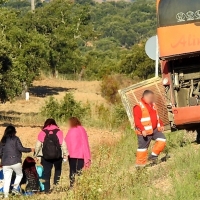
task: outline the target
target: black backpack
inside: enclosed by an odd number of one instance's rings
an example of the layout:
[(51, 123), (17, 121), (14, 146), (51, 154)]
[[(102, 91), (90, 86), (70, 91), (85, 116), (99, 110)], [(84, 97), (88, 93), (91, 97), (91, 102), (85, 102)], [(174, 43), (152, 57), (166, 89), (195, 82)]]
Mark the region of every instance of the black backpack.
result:
[[(57, 136), (57, 131), (58, 133), (59, 129), (56, 129), (52, 130), (42, 130), (44, 131), (46, 135), (44, 139), (42, 152), (43, 154), (44, 159), (49, 160), (58, 159), (62, 157), (61, 146), (59, 143), (59, 140)], [(50, 132), (54, 132), (52, 133), (50, 135)]]

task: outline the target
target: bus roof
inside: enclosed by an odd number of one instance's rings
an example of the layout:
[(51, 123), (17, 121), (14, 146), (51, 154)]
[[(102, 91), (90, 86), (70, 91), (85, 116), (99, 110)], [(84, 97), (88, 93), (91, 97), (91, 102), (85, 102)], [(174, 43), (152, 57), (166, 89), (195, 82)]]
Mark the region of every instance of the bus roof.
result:
[(158, 31), (158, 37), (160, 52), (160, 58), (171, 58), (179, 56), (184, 55), (190, 54), (194, 52), (200, 52), (200, 0), (157, 0), (157, 12), (158, 28), (157, 33)]
[(179, 25), (182, 24), (193, 23), (196, 21), (200, 21), (200, 0), (158, 0), (157, 9), (158, 9), (157, 14), (158, 12), (158, 27), (169, 26)]

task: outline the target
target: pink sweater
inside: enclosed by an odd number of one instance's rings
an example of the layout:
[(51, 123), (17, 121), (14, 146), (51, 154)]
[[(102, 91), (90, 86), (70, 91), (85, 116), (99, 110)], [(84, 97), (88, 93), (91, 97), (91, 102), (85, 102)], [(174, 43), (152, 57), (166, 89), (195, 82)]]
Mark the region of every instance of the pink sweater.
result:
[[(63, 141), (64, 136), (63, 138), (63, 132), (60, 130), (57, 132), (57, 136), (59, 140), (60, 145), (62, 145)], [(43, 143), (44, 141), (44, 139), (46, 135), (44, 131), (41, 131), (38, 136), (38, 140)], [(58, 127), (54, 125), (49, 125), (51, 126), (48, 126), (44, 129), (49, 130), (59, 129)], [(50, 133), (51, 135), (51, 132)]]
[(82, 126), (76, 126), (78, 127), (71, 128), (68, 132), (65, 138), (65, 141), (67, 145), (67, 147), (69, 154), (70, 158), (75, 158), (84, 159), (85, 167), (89, 167), (91, 158), (91, 155), (89, 145), (88, 138), (87, 134), (85, 130)]

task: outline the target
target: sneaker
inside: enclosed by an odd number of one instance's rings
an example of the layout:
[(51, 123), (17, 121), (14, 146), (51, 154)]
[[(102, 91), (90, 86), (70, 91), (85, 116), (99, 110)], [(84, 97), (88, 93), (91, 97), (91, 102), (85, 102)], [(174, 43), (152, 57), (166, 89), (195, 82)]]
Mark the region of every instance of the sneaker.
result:
[(21, 195), (21, 194), (17, 189), (13, 188), (12, 190), (12, 194), (17, 195)]

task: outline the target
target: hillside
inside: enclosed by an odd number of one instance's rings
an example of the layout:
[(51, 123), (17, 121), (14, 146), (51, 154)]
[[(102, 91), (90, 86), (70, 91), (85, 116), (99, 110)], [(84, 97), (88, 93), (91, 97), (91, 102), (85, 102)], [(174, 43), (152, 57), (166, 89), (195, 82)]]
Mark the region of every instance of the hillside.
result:
[[(187, 133), (183, 131), (171, 133), (166, 133), (167, 141), (167, 146), (160, 158), (164, 158), (168, 154), (170, 158), (156, 166), (146, 168), (137, 171), (134, 166), (135, 160), (135, 154), (137, 146), (137, 141), (136, 136), (132, 130), (128, 128), (128, 123), (125, 129), (118, 128), (111, 131), (106, 126), (96, 127), (92, 127), (86, 124), (86, 128), (89, 136), (89, 140), (92, 151), (92, 166), (90, 170), (84, 172), (82, 177), (78, 179), (78, 183), (72, 191), (66, 191), (69, 183), (68, 178), (68, 164), (63, 162), (63, 170), (61, 183), (52, 194), (48, 194), (34, 195), (29, 197), (30, 200), (43, 199), (47, 199), (62, 200), (66, 199), (73, 200), (81, 199), (90, 200), (112, 200), (117, 199), (130, 200), (134, 199), (157, 200), (198, 200), (200, 194), (198, 189), (199, 185), (199, 166), (198, 162), (200, 154), (200, 146), (195, 145), (191, 142), (195, 139), (195, 134)], [(18, 100), (12, 103), (7, 103), (0, 106), (1, 120), (0, 134), (2, 134), (6, 125), (11, 122), (15, 124), (17, 128), (17, 135), (21, 138), (24, 145), (29, 147), (33, 147), (37, 138), (37, 135), (43, 122), (39, 119), (35, 122), (33, 116), (39, 112), (40, 108), (51, 95), (58, 99), (62, 99), (65, 92), (72, 92), (76, 100), (80, 100), (84, 104), (86, 101), (92, 104), (102, 104), (107, 105), (107, 103), (99, 94), (100, 82), (96, 81), (72, 81), (56, 79), (43, 79), (34, 82), (31, 91), (31, 96), (30, 101)], [(66, 133), (67, 131), (66, 123), (59, 123), (61, 129)], [(27, 199), (27, 197), (22, 197), (19, 199)], [(20, 198), (11, 198), (15, 200)], [(34, 115), (29, 114), (34, 113)]]
[[(154, 64), (146, 55), (144, 51), (144, 44), (147, 39), (155, 34), (156, 30), (156, 17), (155, 4), (150, 1), (121, 2), (106, 2), (102, 4), (95, 3), (91, 0), (84, 1), (78, 0), (73, 3), (69, 3), (69, 0), (56, 0), (49, 3), (37, 4), (35, 13), (30, 13), (30, 3), (26, 0), (21, 1), (17, 0), (11, 0), (1, 6), (0, 19), (1, 26), (0, 29), (1, 44), (0, 55), (2, 59), (1, 75), (0, 79), (2, 84), (0, 87), (1, 99), (3, 101), (11, 100), (22, 92), (24, 83), (30, 86), (42, 71), (48, 75), (50, 74), (55, 76), (57, 72), (64, 75), (71, 79), (77, 80), (80, 75), (83, 80), (100, 80), (107, 75), (114, 74), (121, 74), (133, 78), (145, 79), (152, 76), (154, 71)], [(148, 69), (148, 74), (143, 70), (144, 64)], [(11, 85), (13, 87), (6, 87)]]

